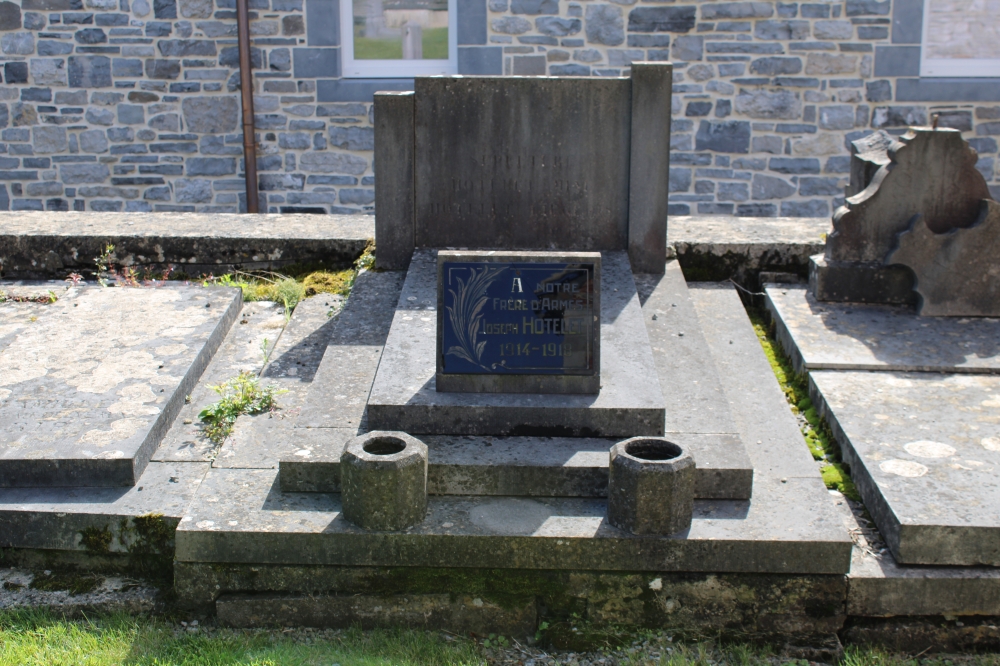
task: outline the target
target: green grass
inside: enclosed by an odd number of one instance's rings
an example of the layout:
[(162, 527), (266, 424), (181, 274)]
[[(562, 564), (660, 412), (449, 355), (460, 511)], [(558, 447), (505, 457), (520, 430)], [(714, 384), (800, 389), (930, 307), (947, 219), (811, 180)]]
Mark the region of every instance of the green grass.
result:
[(373, 631), (311, 632), (251, 631), (220, 629), (191, 633), (177, 624), (162, 619), (124, 614), (109, 615), (80, 620), (67, 620), (45, 611), (0, 611), (0, 666), (63, 665), (99, 666), (112, 665), (170, 665), (211, 666), (229, 664), (297, 666), (302, 665), (408, 665), (412, 664), (457, 665), (485, 663), (476, 643), (463, 639), (448, 640), (443, 634), (418, 631), (377, 630)]
[(827, 488), (837, 490), (852, 500), (861, 501), (856, 488), (841, 460), (839, 448), (829, 427), (818, 414), (809, 396), (806, 376), (795, 373), (791, 361), (769, 330), (762, 312), (754, 309), (747, 309), (754, 329), (771, 367), (794, 413), (801, 414), (806, 423), (802, 429), (802, 435), (814, 459), (825, 463), (821, 468), (822, 477)]
[[(356, 26), (354, 40), (354, 57), (358, 60), (397, 60), (402, 59), (402, 39), (381, 39), (367, 38), (359, 35), (364, 26)], [(437, 59), (444, 60), (448, 58), (448, 28), (431, 28), (423, 31), (422, 38), (423, 59)]]
[[(543, 652), (529, 647), (530, 656), (509, 647), (512, 641), (502, 641), (506, 649), (443, 633), (411, 630), (243, 630), (201, 626), (194, 632), (170, 619), (123, 613), (69, 620), (45, 610), (0, 611), (0, 666), (140, 666), (212, 666), (235, 665), (281, 666), (406, 666), (413, 665), (456, 666), (522, 662)], [(593, 652), (584, 657), (591, 663), (603, 657), (607, 663), (620, 665), (725, 666), (800, 664), (804, 661), (781, 656), (768, 646), (722, 643), (714, 641), (674, 642), (662, 632), (645, 631), (625, 648)], [(916, 657), (885, 652), (877, 648), (847, 646), (842, 666), (956, 666), (960, 664), (1000, 666), (998, 655), (924, 655)], [(543, 651), (567, 664), (566, 655)]]

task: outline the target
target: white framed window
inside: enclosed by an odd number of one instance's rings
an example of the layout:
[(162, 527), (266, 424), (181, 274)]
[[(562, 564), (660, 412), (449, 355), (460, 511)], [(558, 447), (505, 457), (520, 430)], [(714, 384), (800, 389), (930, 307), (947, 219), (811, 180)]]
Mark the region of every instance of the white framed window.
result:
[(343, 76), (348, 77), (372, 77), (391, 78), (453, 74), (457, 72), (457, 21), (456, 0), (341, 0), (341, 37), (343, 61)]
[(923, 77), (1000, 77), (1000, 0), (924, 0), (923, 27), (920, 72)]

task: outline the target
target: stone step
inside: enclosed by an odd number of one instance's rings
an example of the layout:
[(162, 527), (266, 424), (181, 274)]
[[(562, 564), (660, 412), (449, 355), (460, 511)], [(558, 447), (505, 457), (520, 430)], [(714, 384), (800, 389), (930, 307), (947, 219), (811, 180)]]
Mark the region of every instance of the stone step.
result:
[[(478, 436), (418, 436), (429, 448), (428, 491), (434, 495), (490, 495), (603, 498), (607, 496), (609, 449), (619, 440), (595, 438), (488, 437)], [(729, 434), (671, 434), (670, 439), (692, 453), (697, 465), (695, 497), (705, 499), (750, 499), (754, 474), (738, 436)], [(352, 433), (333, 429), (296, 429), (287, 436), (300, 438), (307, 447), (283, 456), (279, 462), (281, 491), (286, 492), (340, 492), (339, 458)]]

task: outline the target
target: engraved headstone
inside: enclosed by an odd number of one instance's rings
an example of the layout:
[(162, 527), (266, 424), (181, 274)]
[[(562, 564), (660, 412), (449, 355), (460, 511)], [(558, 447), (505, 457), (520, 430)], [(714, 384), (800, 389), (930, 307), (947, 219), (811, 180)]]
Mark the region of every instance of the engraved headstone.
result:
[(530, 252), (518, 253), (439, 251), (438, 256), (437, 361), (436, 390), (448, 392), (555, 393), (598, 393), (600, 389), (600, 253), (560, 253)]
[(573, 251), (627, 251), (634, 271), (662, 274), (665, 264), (672, 72), (671, 63), (632, 63), (629, 77), (436, 77), (416, 79), (414, 94), (375, 94), (375, 161), (381, 166), (376, 184), (376, 236), (379, 268), (405, 269), (415, 248), (447, 248)]
[(909, 228), (914, 216), (920, 215), (931, 232), (938, 234), (973, 225), (978, 217), (981, 200), (991, 198), (983, 175), (975, 167), (978, 155), (955, 129), (912, 128), (896, 142), (886, 146), (883, 140), (868, 148), (877, 153), (880, 145), (885, 148), (889, 162), (880, 166), (864, 190), (847, 199), (845, 205), (837, 210), (833, 219), (834, 230), (827, 239), (825, 254), (812, 257), (810, 269), (810, 286), (816, 298), (822, 301), (849, 301), (879, 303), (908, 303), (914, 301), (912, 275), (906, 268), (886, 264), (886, 257), (896, 244), (896, 235)]

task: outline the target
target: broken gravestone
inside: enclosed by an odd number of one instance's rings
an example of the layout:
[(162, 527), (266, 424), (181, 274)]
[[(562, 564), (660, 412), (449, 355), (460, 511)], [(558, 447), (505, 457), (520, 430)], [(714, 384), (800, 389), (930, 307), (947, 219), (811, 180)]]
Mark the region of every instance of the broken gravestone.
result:
[(934, 316), (979, 316), (1000, 317), (1000, 204), (994, 201), (983, 200), (976, 224), (966, 229), (959, 228), (940, 234), (934, 233), (921, 217), (916, 217), (910, 229), (898, 235), (898, 247), (885, 259), (888, 264), (898, 264), (908, 267), (915, 276), (914, 288), (919, 296), (918, 314)]
[(860, 185), (873, 167), (879, 165), (865, 189), (848, 198), (845, 205), (836, 211), (833, 221), (834, 230), (827, 240), (825, 255), (813, 256), (810, 268), (810, 287), (817, 300), (880, 303), (913, 303), (916, 298), (913, 289), (913, 273), (904, 266), (889, 265), (885, 258), (895, 248), (897, 235), (909, 229), (915, 216), (919, 215), (930, 232), (937, 234), (972, 226), (979, 218), (981, 200), (991, 198), (985, 180), (975, 167), (979, 155), (962, 139), (960, 131), (949, 129), (911, 128), (906, 134), (893, 141), (881, 135), (862, 144), (857, 141), (852, 152), (852, 183), (849, 193)]

